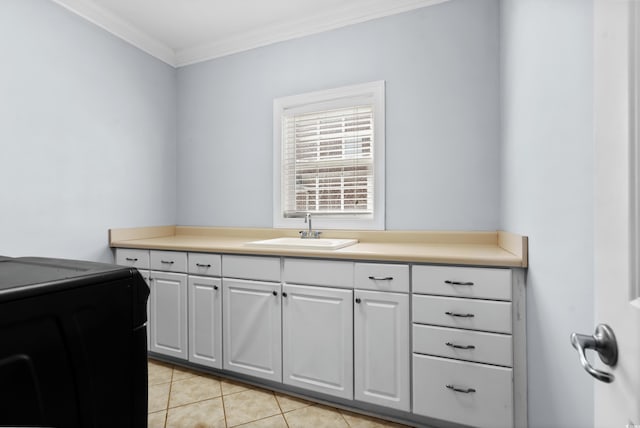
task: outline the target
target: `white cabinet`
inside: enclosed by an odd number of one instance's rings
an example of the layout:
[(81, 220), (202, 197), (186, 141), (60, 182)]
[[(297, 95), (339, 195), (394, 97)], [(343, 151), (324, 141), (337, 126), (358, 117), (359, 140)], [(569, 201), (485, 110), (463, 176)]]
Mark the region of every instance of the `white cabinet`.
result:
[(187, 274), (156, 271), (151, 271), (150, 275), (149, 320), (149, 351), (187, 360)]
[(413, 321), (419, 323), (501, 333), (511, 333), (512, 325), (511, 319), (512, 313), (511, 302), (501, 302), (485, 300), (419, 295), (413, 294)]
[(149, 351), (156, 353), (186, 360), (188, 356), (188, 319), (187, 282), (186, 267), (187, 254), (183, 252), (150, 250), (149, 255), (149, 262), (151, 270), (149, 279), (150, 293), (148, 305), (149, 313)]
[(150, 268), (153, 270), (172, 272), (176, 272), (187, 273), (187, 253), (184, 252), (168, 251), (150, 250)]
[(506, 428), (514, 426), (513, 417), (512, 370), (508, 368), (415, 354), (413, 358), (414, 376), (414, 395), (420, 399), (414, 400), (414, 413), (476, 427), (499, 428)]
[(222, 283), (220, 278), (221, 272), (221, 255), (205, 253), (188, 253), (187, 257), (188, 281), (188, 313), (189, 351), (188, 358), (190, 362), (218, 369), (222, 369)]
[(526, 302), (524, 292), (524, 271), (517, 269), (444, 266), (247, 255), (227, 255), (132, 249), (116, 249), (116, 261), (120, 264), (138, 268), (150, 285), (148, 347), (151, 352), (185, 360), (194, 366), (205, 366), (269, 381), (308, 391), (310, 396), (326, 395), (352, 401), (354, 407), (402, 417), (419, 424), (460, 424), (481, 427), (526, 427)]
[(150, 261), (149, 250), (134, 249), (130, 249), (118, 248), (115, 255), (115, 263), (123, 266), (134, 267), (138, 269), (149, 269), (150, 265)]
[(410, 411), (410, 385), (409, 294), (356, 290), (354, 296), (354, 361), (355, 399), (366, 402), (406, 411)]
[(223, 369), (278, 382), (282, 382), (282, 351), (281, 328), (282, 315), (281, 308), (280, 257), (222, 255), (223, 315)]
[(264, 282), (249, 280), (232, 279), (224, 277), (223, 282), (223, 311), (224, 323), (223, 368), (227, 370), (279, 382), (282, 380), (281, 311), (280, 283)]
[(524, 306), (523, 283), (512, 282), (512, 270), (505, 269), (428, 266), (414, 266), (412, 303), (413, 323), (413, 413), (460, 424), (481, 427), (509, 427), (526, 425), (526, 403), (522, 389), (526, 368), (524, 353)]
[(191, 361), (191, 362), (215, 368), (222, 368), (222, 299), (221, 280), (210, 276), (221, 276), (221, 256), (217, 254), (203, 253), (189, 253), (178, 251), (128, 249), (117, 248), (116, 253), (116, 263), (138, 268), (150, 287), (150, 294), (147, 307), (148, 313), (148, 348), (151, 352)]
[(188, 280), (189, 318), (189, 354), (188, 359), (192, 362), (218, 369), (222, 369), (222, 293), (221, 280), (217, 278), (189, 275)]
[(354, 273), (355, 288), (376, 291), (385, 291), (405, 293), (409, 293), (409, 266), (405, 264), (358, 263), (356, 262)]
[[(151, 290), (150, 277), (150, 251), (145, 249), (138, 249), (116, 248), (115, 251), (115, 263), (119, 265), (136, 268), (139, 272)], [(150, 317), (149, 304), (147, 304), (147, 349), (150, 349)]]
[(221, 277), (221, 255), (217, 254), (199, 253), (188, 253), (188, 272), (190, 275), (209, 276)]
[(283, 289), (283, 383), (347, 399), (353, 399), (353, 354), (352, 331), (353, 326), (352, 299), (352, 290), (323, 287), (284, 284)]

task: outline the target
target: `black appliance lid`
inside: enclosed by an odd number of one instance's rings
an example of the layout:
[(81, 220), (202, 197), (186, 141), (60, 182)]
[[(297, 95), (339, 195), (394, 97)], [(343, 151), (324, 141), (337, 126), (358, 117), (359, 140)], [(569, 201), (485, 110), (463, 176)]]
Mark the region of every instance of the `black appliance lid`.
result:
[(99, 279), (105, 281), (111, 279), (121, 278), (127, 276), (131, 276), (131, 268), (107, 264), (83, 261), (61, 259), (29, 257), (17, 258), (0, 257), (0, 296), (15, 293), (20, 289), (31, 288), (39, 288), (42, 293), (46, 287), (49, 292), (53, 289), (68, 288), (81, 285)]

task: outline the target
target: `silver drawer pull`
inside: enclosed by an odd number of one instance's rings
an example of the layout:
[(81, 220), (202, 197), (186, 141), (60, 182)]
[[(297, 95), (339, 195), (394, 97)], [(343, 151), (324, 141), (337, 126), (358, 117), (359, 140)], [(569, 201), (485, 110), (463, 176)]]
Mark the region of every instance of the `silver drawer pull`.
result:
[(457, 281), (445, 280), (444, 282), (447, 284), (452, 285), (468, 286), (472, 286), (475, 284), (472, 282), (463, 282)]
[(474, 317), (476, 315), (469, 313), (464, 314), (462, 313), (457, 313), (448, 311), (444, 314), (455, 317), (470, 318)]
[(368, 278), (371, 280), (381, 280), (379, 281), (388, 280), (393, 280), (394, 278), (389, 276), (387, 277), (383, 277), (369, 276)]
[(475, 393), (476, 391), (476, 389), (472, 388), (460, 388), (450, 384), (448, 384), (447, 383), (446, 388), (452, 390), (456, 392), (464, 393), (468, 394), (469, 393)]
[(211, 264), (206, 264), (196, 263), (197, 268), (198, 267), (202, 267), (209, 268), (211, 267)]
[(463, 349), (468, 350), (475, 349), (475, 346), (473, 345), (458, 345), (450, 342), (446, 342), (445, 345), (454, 348), (459, 349)]
[(133, 258), (127, 257), (126, 260), (129, 261), (135, 262), (138, 261), (138, 258)]
[(173, 264), (176, 262), (172, 261), (161, 260), (161, 263), (164, 264)]

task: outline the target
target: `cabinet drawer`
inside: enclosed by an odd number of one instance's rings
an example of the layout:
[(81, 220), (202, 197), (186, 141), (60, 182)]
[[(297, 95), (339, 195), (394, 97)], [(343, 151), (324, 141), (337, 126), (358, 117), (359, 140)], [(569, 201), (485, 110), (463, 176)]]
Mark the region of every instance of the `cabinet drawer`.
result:
[(149, 261), (149, 250), (133, 249), (129, 249), (117, 248), (116, 251), (115, 263), (119, 265), (133, 267), (140, 269), (149, 269), (150, 266)]
[(187, 253), (183, 252), (150, 250), (150, 259), (151, 269), (156, 270), (172, 272), (187, 272)]
[(225, 255), (222, 258), (222, 268), (223, 276), (244, 279), (248, 279), (279, 282), (281, 277), (280, 270), (280, 257), (245, 256)]
[(368, 290), (400, 292), (409, 293), (409, 265), (393, 264), (363, 263), (355, 263), (354, 280), (355, 288)]
[(513, 414), (512, 369), (413, 354), (413, 411), (417, 414), (476, 427), (512, 427), (514, 423)]
[(432, 296), (413, 295), (412, 299), (413, 317), (413, 322), (443, 326), (504, 333), (511, 333), (512, 328), (511, 321), (511, 303), (491, 301)]
[(188, 253), (188, 272), (192, 274), (208, 276), (221, 276), (221, 255), (217, 254), (197, 253)]
[(412, 284), (414, 293), (419, 293), (460, 297), (502, 300), (512, 300), (511, 270), (507, 269), (478, 268), (433, 266), (413, 266), (413, 275)]
[(512, 366), (512, 337), (508, 335), (439, 327), (413, 324), (413, 351), (418, 353), (478, 362), (510, 367)]
[(322, 260), (290, 259), (284, 259), (284, 267), (283, 280), (288, 283), (328, 286), (346, 288), (353, 288), (354, 262)]

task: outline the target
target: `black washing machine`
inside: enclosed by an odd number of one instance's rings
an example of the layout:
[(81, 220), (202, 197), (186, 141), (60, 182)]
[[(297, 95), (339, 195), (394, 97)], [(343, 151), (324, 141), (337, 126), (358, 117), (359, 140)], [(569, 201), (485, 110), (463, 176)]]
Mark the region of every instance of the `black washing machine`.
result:
[(146, 308), (149, 289), (137, 270), (113, 265), (81, 261), (44, 258), (14, 258), (0, 257), (0, 426), (97, 427), (145, 427), (147, 422), (147, 381)]

